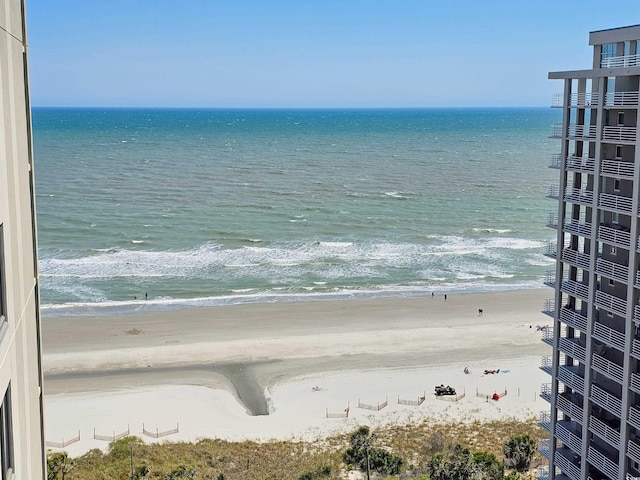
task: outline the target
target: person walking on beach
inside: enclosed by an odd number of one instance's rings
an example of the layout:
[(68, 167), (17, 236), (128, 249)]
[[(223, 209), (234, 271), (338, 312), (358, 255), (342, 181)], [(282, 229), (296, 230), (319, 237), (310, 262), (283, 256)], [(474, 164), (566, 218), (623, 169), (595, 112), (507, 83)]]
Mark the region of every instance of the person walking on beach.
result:
[(483, 310), (481, 307), (478, 311), (479, 316), (482, 316), (483, 312)]
[(445, 303), (447, 300), (447, 296), (445, 293), (444, 298)]

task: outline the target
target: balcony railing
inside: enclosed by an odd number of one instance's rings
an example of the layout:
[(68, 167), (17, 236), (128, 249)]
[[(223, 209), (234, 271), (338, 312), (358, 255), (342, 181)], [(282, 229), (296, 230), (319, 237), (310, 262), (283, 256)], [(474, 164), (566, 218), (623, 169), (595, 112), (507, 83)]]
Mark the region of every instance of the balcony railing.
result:
[(558, 169), (562, 167), (562, 158), (561, 154), (552, 154), (550, 159), (549, 166), (551, 168)]
[(558, 394), (557, 399), (557, 407), (561, 410), (567, 415), (575, 421), (582, 423), (583, 412), (583, 408), (572, 400), (578, 395), (576, 394)]
[(640, 429), (640, 410), (637, 408), (633, 406), (629, 407), (628, 423), (637, 429)]
[(624, 373), (623, 368), (615, 363), (599, 355), (594, 353), (592, 356), (592, 368), (597, 371), (605, 375), (609, 378), (614, 380), (621, 384), (623, 383)]
[(634, 317), (633, 319), (636, 324), (640, 324), (640, 305), (635, 305), (634, 308)]
[(563, 136), (563, 131), (562, 124), (553, 124), (552, 127), (551, 131), (550, 138), (562, 138)]
[(601, 224), (598, 229), (598, 240), (613, 245), (621, 247), (621, 248), (630, 249), (631, 241), (630, 232), (620, 229), (614, 228)]
[(586, 237), (591, 237), (593, 229), (592, 228), (592, 224), (588, 222), (580, 222), (582, 221), (572, 219), (564, 224), (563, 229), (565, 232), (583, 236)]
[(557, 229), (558, 225), (558, 214), (556, 213), (549, 213), (547, 217), (547, 221), (546, 225), (549, 227)]
[(541, 411), (539, 417), (539, 424), (540, 426), (548, 431), (550, 430), (551, 421), (550, 416), (550, 412), (548, 411)]
[(607, 260), (601, 259), (601, 258), (597, 260), (596, 267), (596, 272), (609, 278), (616, 280), (620, 282), (627, 283), (628, 279), (628, 266), (620, 264)]
[(554, 332), (553, 327), (546, 326), (542, 332), (542, 341), (548, 344), (548, 345), (553, 346), (554, 336)]
[(556, 455), (554, 457), (554, 462), (557, 467), (561, 469), (562, 473), (569, 477), (570, 479), (575, 480), (580, 480), (580, 467), (567, 458), (570, 456), (573, 457), (575, 454), (568, 449), (561, 449), (556, 451)]
[(542, 312), (543, 313), (549, 316), (554, 317), (555, 315), (555, 303), (554, 299), (545, 299)]
[(602, 141), (621, 142), (635, 142), (637, 133), (637, 127), (615, 126), (604, 126), (602, 133)]
[(611, 427), (601, 420), (592, 415), (590, 415), (589, 430), (590, 431), (596, 434), (610, 445), (615, 448), (619, 448), (620, 442), (620, 432)]
[(602, 193), (599, 197), (598, 202), (599, 207), (607, 209), (612, 210), (625, 214), (631, 214), (632, 210), (632, 199), (628, 197), (617, 195)]
[(624, 351), (625, 347), (625, 335), (607, 326), (602, 323), (596, 321), (593, 325), (593, 337), (598, 340), (608, 345), (614, 346), (616, 348), (621, 351)]
[(581, 434), (579, 430), (579, 426), (574, 422), (568, 421), (558, 421), (556, 424), (556, 429), (555, 434), (557, 439), (577, 453), (581, 453)]
[(638, 92), (610, 92), (605, 94), (605, 106), (631, 106), (631, 107), (639, 105), (639, 96)]
[(640, 54), (634, 55), (616, 56), (612, 57), (602, 58), (600, 64), (600, 68), (618, 68), (638, 66), (640, 65)]
[(589, 173), (593, 173), (595, 170), (595, 158), (583, 157), (579, 157), (572, 155), (567, 157), (566, 162), (566, 167), (568, 170), (584, 172)]
[(548, 459), (550, 458), (551, 443), (550, 439), (539, 439), (538, 442), (538, 450), (541, 454), (544, 457)]
[[(564, 200), (574, 203), (589, 205), (593, 205), (593, 191), (589, 190), (585, 188), (576, 188), (566, 187), (564, 194)], [(549, 197), (551, 197), (551, 187), (549, 193)]]
[(586, 317), (582, 315), (578, 312), (569, 308), (562, 308), (560, 312), (560, 320), (567, 325), (577, 329), (585, 333), (587, 332), (587, 321)]
[(595, 304), (600, 307), (610, 312), (615, 313), (619, 315), (624, 317), (626, 314), (627, 302), (626, 300), (601, 291), (596, 291), (595, 300)]
[(546, 249), (545, 250), (544, 255), (548, 257), (556, 259), (557, 255), (557, 243), (555, 242), (549, 242)]
[(547, 271), (544, 278), (543, 283), (548, 286), (553, 287), (555, 287), (556, 280), (555, 273), (554, 271)]
[(572, 367), (561, 365), (558, 370), (558, 379), (567, 386), (574, 390), (584, 396), (584, 380), (581, 376), (577, 374), (577, 367), (574, 366)]
[(591, 395), (592, 401), (608, 411), (613, 414), (617, 417), (621, 417), (621, 400), (617, 397), (607, 392), (603, 389), (596, 385), (592, 385)]
[(549, 472), (549, 467), (547, 466), (539, 466), (537, 470), (536, 476), (536, 480), (549, 480), (550, 477)]
[(590, 445), (588, 452), (588, 461), (594, 466), (611, 478), (617, 478), (618, 474), (618, 468), (617, 459), (615, 462), (603, 453), (598, 450), (594, 447)]
[(547, 198), (554, 199), (559, 199), (559, 186), (557, 185), (550, 185), (548, 189)]
[(569, 137), (590, 138), (595, 140), (597, 129), (595, 125), (591, 125), (569, 124), (568, 131)]
[(604, 159), (601, 163), (601, 174), (609, 176), (619, 178), (633, 179), (634, 175), (634, 163), (629, 162), (625, 162), (614, 160), (610, 160)]
[(640, 393), (640, 375), (636, 373), (631, 373), (630, 389), (636, 392), (636, 393)]
[(636, 359), (640, 359), (640, 340), (636, 338), (635, 337), (632, 341), (632, 346), (631, 353)]
[(570, 339), (570, 338), (561, 337), (559, 340), (559, 350), (567, 354), (583, 363), (586, 363), (586, 349), (579, 344), (579, 339), (577, 338)]
[(548, 402), (551, 403), (552, 387), (550, 383), (545, 383), (541, 385), (540, 396), (542, 398)]
[(589, 256), (590, 255), (567, 248), (562, 250), (562, 261), (578, 267), (582, 269), (588, 270), (590, 266), (590, 260)]
[(572, 280), (563, 280), (561, 283), (561, 290), (565, 293), (582, 299), (583, 300), (588, 300), (588, 285)]
[(639, 445), (634, 441), (630, 439), (628, 442), (627, 447), (627, 455), (636, 462), (640, 462), (640, 445)]

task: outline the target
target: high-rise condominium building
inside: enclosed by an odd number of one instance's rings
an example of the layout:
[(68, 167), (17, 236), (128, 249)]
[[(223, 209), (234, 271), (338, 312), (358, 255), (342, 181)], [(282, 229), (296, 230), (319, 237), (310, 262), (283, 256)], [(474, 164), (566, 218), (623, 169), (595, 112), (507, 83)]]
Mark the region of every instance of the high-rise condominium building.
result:
[(549, 215), (548, 225), (557, 230), (557, 242), (549, 245), (548, 254), (556, 259), (555, 271), (548, 273), (547, 283), (555, 289), (555, 298), (546, 301), (545, 312), (554, 318), (553, 326), (545, 332), (544, 341), (553, 347), (553, 354), (543, 358), (542, 368), (551, 375), (551, 383), (542, 385), (542, 395), (551, 405), (550, 412), (542, 413), (541, 424), (549, 431), (549, 439), (540, 441), (540, 450), (549, 462), (549, 469), (541, 469), (540, 476), (561, 479), (626, 479), (640, 476), (640, 138), (639, 129), (640, 25), (590, 32), (589, 42), (593, 47), (593, 65), (590, 69), (549, 73), (549, 78), (564, 80), (564, 92), (555, 98), (553, 106), (563, 109), (562, 124), (554, 126), (552, 137), (560, 140), (559, 153), (552, 158), (551, 167), (559, 170), (559, 184), (550, 187), (549, 196), (558, 200), (558, 211)]
[(16, 479), (23, 480), (44, 479), (44, 447), (42, 413), (42, 379), (40, 361), (40, 332), (38, 310), (38, 292), (33, 170), (31, 140), (31, 127), (27, 67), (27, 50), (24, 1), (19, 0), (0, 0), (0, 480)]

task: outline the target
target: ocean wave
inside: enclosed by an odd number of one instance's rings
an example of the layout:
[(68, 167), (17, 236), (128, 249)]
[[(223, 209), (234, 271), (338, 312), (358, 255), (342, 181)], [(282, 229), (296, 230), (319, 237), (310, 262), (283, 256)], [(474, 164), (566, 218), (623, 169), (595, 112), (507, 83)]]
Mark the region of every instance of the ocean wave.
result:
[(473, 228), (472, 231), (478, 233), (499, 233), (497, 234), (511, 233), (514, 231), (510, 229), (483, 228)]

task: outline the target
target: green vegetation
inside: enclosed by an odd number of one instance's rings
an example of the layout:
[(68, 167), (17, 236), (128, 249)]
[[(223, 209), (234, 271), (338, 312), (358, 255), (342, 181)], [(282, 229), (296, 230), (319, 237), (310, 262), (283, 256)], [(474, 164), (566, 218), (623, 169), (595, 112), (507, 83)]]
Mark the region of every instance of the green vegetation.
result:
[(503, 452), (505, 456), (511, 463), (516, 470), (520, 471), (524, 471), (528, 469), (537, 449), (537, 441), (530, 436), (525, 434), (521, 435), (517, 435), (509, 439), (505, 444), (503, 448)]
[[(127, 437), (111, 443), (107, 454), (97, 449), (71, 460), (65, 453), (48, 453), (49, 480), (180, 480), (184, 479), (207, 480), (342, 480), (350, 468), (360, 469), (366, 475), (366, 459), (368, 450), (371, 479), (394, 478), (426, 480), (430, 472), (433, 480), (465, 479), (470, 478), (485, 480), (519, 480), (518, 472), (503, 472), (502, 463), (507, 452), (527, 453), (529, 443), (519, 438), (541, 438), (546, 434), (533, 420), (526, 421), (510, 420), (484, 423), (474, 422), (441, 424), (429, 422), (418, 425), (392, 426), (372, 431), (367, 427), (360, 427), (353, 433), (314, 442), (293, 441), (249, 442), (230, 442), (212, 439), (201, 440), (195, 443), (175, 443), (147, 444), (135, 437)], [(515, 446), (507, 448), (515, 438)]]

